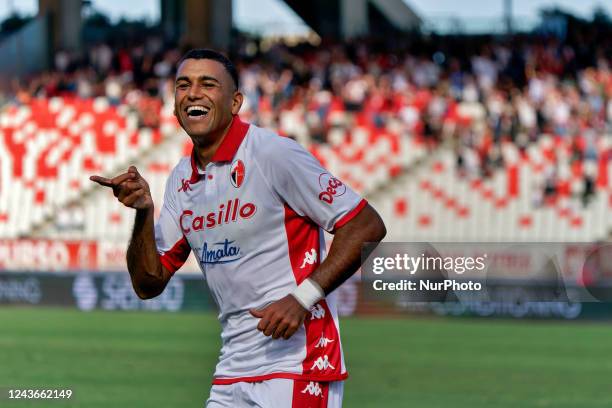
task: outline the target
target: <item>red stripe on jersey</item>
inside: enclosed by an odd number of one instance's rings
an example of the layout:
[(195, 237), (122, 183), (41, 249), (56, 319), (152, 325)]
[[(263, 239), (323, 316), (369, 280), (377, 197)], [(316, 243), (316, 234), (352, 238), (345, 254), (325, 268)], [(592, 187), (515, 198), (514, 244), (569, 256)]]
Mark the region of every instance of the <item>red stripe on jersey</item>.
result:
[(306, 375), (338, 375), (342, 373), (341, 349), (340, 338), (334, 322), (333, 317), (325, 299), (322, 299), (311, 309), (311, 313), (306, 318), (304, 323), (306, 331), (306, 356), (302, 364), (303, 372)]
[(363, 199), (362, 199), (357, 206), (339, 220), (338, 220), (334, 226), (333, 231), (335, 231), (347, 223), (351, 220), (368, 204), (367, 200)]
[(329, 382), (319, 382), (311, 381), (295, 380), (293, 386), (293, 395), (291, 408), (327, 408), (329, 393)]
[[(304, 322), (306, 334), (306, 356), (302, 364), (303, 374), (309, 376), (319, 376), (338, 375), (342, 374), (340, 339), (330, 310), (324, 298), (313, 307)], [(295, 280), (298, 285), (305, 279), (318, 267), (321, 254), (320, 241), (320, 228), (306, 217), (302, 217), (285, 204), (285, 225), (288, 242), (290, 260)]]
[(285, 204), (285, 226), (288, 242), (290, 260), (295, 279), (298, 285), (309, 276), (316, 268), (319, 264), (320, 255), (319, 228), (316, 224), (306, 217), (302, 217), (291, 208)]
[(173, 274), (184, 264), (188, 257), (190, 253), (191, 249), (187, 240), (184, 235), (172, 248), (160, 256), (160, 260), (164, 267), (170, 271)]

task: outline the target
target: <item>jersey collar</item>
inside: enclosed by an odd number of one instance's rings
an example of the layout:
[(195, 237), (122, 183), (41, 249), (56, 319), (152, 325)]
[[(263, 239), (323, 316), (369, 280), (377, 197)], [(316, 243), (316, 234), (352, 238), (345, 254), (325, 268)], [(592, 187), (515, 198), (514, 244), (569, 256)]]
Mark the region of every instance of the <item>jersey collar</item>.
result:
[[(250, 125), (248, 123), (242, 122), (238, 115), (234, 115), (230, 127), (221, 143), (212, 157), (211, 162), (223, 162), (232, 160), (247, 133)], [(198, 181), (202, 174), (198, 168), (195, 159), (195, 148), (192, 148), (191, 161), (192, 173), (190, 182), (194, 183)]]

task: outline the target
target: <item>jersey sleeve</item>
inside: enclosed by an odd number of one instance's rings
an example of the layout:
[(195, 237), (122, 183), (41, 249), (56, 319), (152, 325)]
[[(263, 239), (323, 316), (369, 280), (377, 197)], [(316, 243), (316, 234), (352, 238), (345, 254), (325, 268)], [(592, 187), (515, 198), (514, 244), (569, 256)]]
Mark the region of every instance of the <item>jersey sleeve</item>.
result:
[(174, 171), (169, 177), (165, 188), (164, 201), (159, 218), (155, 226), (155, 234), (156, 246), (162, 265), (172, 273), (176, 272), (186, 261), (191, 251), (189, 244), (180, 226), (180, 216), (176, 198), (177, 191)]
[(367, 201), (356, 193), (322, 166), (314, 156), (292, 139), (278, 136), (271, 136), (272, 142), (263, 146), (263, 159), (258, 164), (269, 187), (280, 200), (301, 216), (306, 216), (328, 232), (333, 232), (356, 216), (366, 205)]

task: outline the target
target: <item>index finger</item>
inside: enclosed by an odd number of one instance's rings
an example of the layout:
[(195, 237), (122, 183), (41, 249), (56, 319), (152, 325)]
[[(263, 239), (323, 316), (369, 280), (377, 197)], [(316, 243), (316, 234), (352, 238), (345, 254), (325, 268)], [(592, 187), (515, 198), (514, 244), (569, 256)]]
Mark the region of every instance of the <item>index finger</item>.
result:
[(111, 179), (95, 175), (91, 176), (90, 175), (90, 180), (95, 182), (103, 186), (109, 187), (113, 187), (114, 186)]
[(113, 186), (117, 186), (124, 182), (125, 181), (131, 179), (136, 178), (136, 174), (132, 172), (127, 172), (117, 176), (110, 180), (111, 185)]
[(113, 188), (119, 185), (123, 182), (130, 179), (136, 177), (135, 174), (131, 172), (127, 172), (115, 177), (111, 179), (95, 175), (90, 177), (90, 180), (96, 182), (100, 185)]

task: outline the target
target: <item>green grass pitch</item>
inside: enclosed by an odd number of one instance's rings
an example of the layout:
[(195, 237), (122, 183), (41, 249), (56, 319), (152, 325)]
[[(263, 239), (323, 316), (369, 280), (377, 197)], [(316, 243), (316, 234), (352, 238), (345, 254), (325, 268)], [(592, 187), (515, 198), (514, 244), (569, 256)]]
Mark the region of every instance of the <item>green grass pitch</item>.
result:
[[(341, 329), (350, 376), (345, 385), (344, 407), (437, 407), (472, 408), (481, 407), (512, 408), (535, 407), (612, 407), (612, 328), (608, 324), (502, 320), (378, 318), (342, 318)], [(0, 407), (147, 407), (202, 407), (209, 390), (211, 377), (219, 347), (219, 324), (212, 314), (180, 313), (77, 312), (73, 310), (3, 308), (0, 313)], [(8, 401), (6, 390), (10, 388), (71, 388), (75, 394), (70, 403), (55, 401)]]

